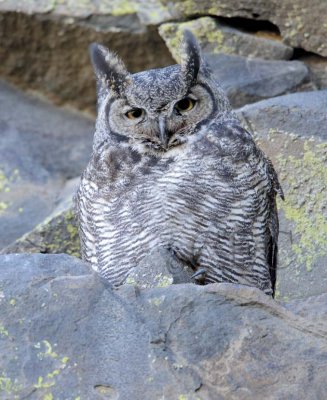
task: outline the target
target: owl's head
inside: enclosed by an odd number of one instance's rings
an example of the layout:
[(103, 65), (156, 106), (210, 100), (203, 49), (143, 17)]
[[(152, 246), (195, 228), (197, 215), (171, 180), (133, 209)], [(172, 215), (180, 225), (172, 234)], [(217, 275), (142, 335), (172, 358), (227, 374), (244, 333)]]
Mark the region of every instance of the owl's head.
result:
[(202, 124), (229, 110), (229, 103), (221, 88), (214, 80), (208, 68), (202, 60), (199, 47), (194, 37), (190, 32), (186, 30), (181, 46), (181, 64), (158, 69), (150, 70), (134, 74), (130, 74), (121, 60), (109, 50), (101, 45), (95, 43), (90, 46), (91, 59), (96, 74), (98, 87), (98, 108), (97, 131), (95, 137), (95, 146), (104, 141), (115, 141), (126, 142), (139, 150), (154, 153), (163, 153), (186, 142), (190, 136), (197, 132)]

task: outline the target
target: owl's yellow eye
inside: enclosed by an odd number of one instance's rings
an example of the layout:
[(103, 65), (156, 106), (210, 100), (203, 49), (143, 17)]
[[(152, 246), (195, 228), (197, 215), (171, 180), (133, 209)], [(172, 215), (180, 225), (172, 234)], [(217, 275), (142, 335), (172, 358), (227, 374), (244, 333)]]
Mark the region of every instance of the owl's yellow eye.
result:
[(126, 117), (130, 119), (138, 119), (144, 116), (144, 110), (143, 110), (139, 108), (135, 108), (125, 113)]
[(180, 112), (184, 112), (189, 111), (193, 108), (195, 104), (195, 100), (192, 99), (188, 97), (185, 98), (177, 102), (174, 108)]

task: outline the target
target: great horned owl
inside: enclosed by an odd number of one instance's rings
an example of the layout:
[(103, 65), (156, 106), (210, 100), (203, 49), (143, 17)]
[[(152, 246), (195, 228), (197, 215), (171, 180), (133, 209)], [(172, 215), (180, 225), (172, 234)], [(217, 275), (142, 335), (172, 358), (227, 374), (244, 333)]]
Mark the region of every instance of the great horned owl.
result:
[(179, 65), (130, 74), (120, 59), (106, 48), (97, 44), (91, 44), (90, 53), (97, 79), (98, 91), (98, 112), (92, 157), (82, 177), (76, 200), (83, 258), (92, 264), (99, 273), (115, 286), (122, 284), (131, 270), (153, 249), (161, 247), (171, 250), (180, 261), (192, 267), (196, 275), (202, 275), (204, 283), (221, 282), (233, 282), (257, 287), (271, 295), (275, 287), (278, 228), (276, 205), (276, 193), (282, 194), (273, 165), (256, 145), (250, 133), (241, 127), (239, 121), (231, 110), (228, 100), (201, 57), (197, 42), (190, 32), (186, 32), (181, 45), (181, 61)]

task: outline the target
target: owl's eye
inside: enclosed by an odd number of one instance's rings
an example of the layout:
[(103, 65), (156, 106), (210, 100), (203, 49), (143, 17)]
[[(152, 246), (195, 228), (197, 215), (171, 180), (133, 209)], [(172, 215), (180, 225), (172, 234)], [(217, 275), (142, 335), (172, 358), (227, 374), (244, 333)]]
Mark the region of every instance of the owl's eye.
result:
[(138, 119), (144, 116), (144, 110), (140, 108), (135, 108), (125, 113), (125, 116), (130, 119)]
[(196, 102), (192, 99), (189, 97), (187, 97), (179, 101), (175, 104), (175, 109), (179, 111), (179, 112), (183, 112), (190, 111), (194, 106)]

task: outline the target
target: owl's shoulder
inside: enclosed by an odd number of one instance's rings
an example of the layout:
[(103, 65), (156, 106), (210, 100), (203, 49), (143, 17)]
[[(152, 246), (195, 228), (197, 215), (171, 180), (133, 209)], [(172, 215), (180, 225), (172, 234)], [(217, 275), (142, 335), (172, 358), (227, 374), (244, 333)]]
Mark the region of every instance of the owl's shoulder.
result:
[(245, 129), (244, 129), (236, 119), (215, 119), (205, 124), (199, 124), (199, 131), (193, 142), (196, 149), (205, 154), (211, 154), (219, 158), (224, 157), (229, 157), (236, 161), (246, 160), (252, 154), (256, 153), (257, 147), (251, 134)]
[(100, 187), (109, 183), (113, 183), (120, 178), (120, 177), (133, 169), (135, 165), (141, 161), (141, 155), (129, 147), (121, 145), (114, 145), (104, 142), (95, 149), (94, 150), (83, 177), (96, 183)]

